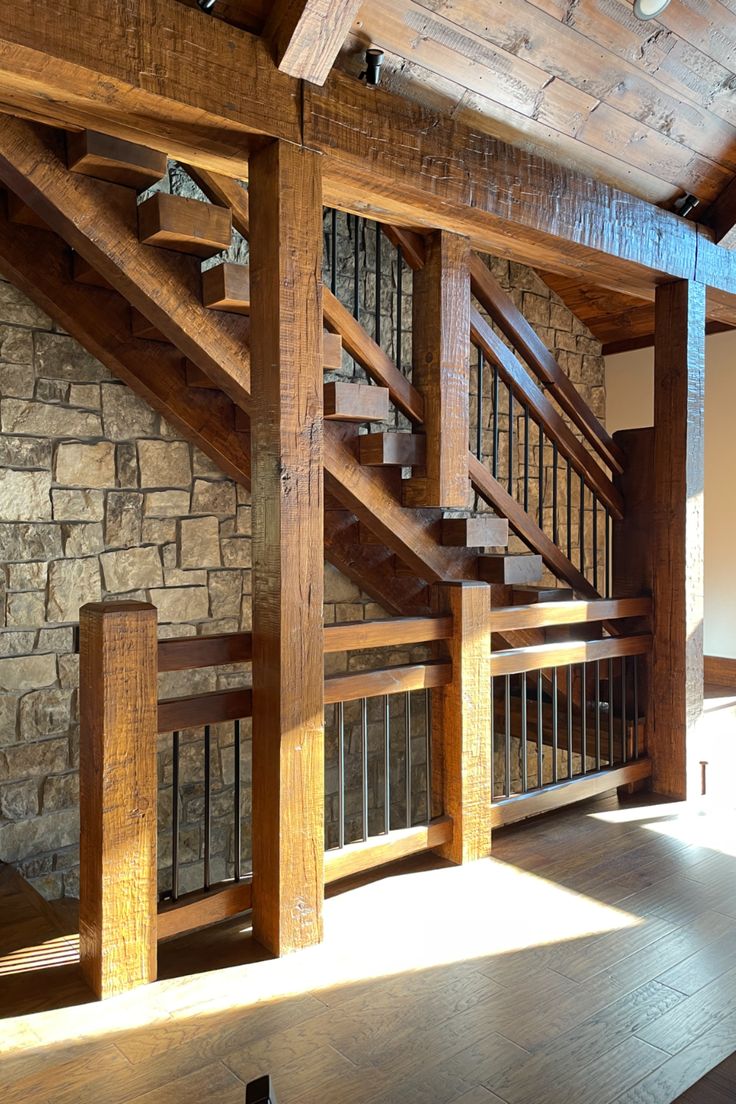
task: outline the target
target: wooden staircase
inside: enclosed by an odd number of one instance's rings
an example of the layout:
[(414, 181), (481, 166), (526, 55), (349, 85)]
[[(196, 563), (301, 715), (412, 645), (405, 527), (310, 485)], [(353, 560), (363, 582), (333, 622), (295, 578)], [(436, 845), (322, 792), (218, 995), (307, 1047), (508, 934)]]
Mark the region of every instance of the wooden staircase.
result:
[[(95, 355), (240, 482), (249, 485), (249, 383), (250, 272), (247, 266), (224, 260), (200, 272), (200, 262), (230, 248), (232, 228), (249, 237), (248, 194), (237, 182), (193, 169), (191, 175), (210, 203), (156, 192), (138, 205), (135, 194), (158, 180), (167, 167), (160, 154), (91, 132), (69, 138), (8, 118), (0, 138), (0, 177), (8, 189), (10, 213), (0, 228), (0, 268)], [(424, 612), (428, 608), (427, 582), (478, 577), (498, 588), (500, 598), (507, 601), (514, 588), (540, 584), (544, 565), (579, 596), (593, 597), (596, 591), (493, 476), (471, 455), (468, 460), (470, 485), (497, 515), (446, 516), (442, 509), (402, 504), (402, 471), (422, 472), (427, 461), (427, 440), (422, 430), (424, 398), (328, 289), (324, 290), (325, 370), (338, 369), (344, 350), (364, 368), (372, 384), (327, 381), (324, 388), (325, 434), (325, 555), (394, 613)], [(555, 410), (476, 311), (470, 330), (526, 397), (532, 397), (578, 468), (584, 468), (612, 510), (621, 510), (613, 484)], [(606, 463), (620, 467), (614, 446), (529, 327), (515, 319), (516, 336), (542, 380), (580, 428), (596, 428), (597, 450)], [(359, 432), (357, 427), (387, 422), (390, 404), (410, 419), (415, 432)], [(473, 288), (486, 305), (497, 292), (486, 267), (473, 258), (471, 269)], [(530, 554), (505, 554), (509, 527), (531, 548)], [(49, 226), (58, 237), (38, 251), (32, 237)], [(422, 259), (420, 238), (406, 254), (417, 268)], [(73, 250), (71, 266), (63, 242)]]

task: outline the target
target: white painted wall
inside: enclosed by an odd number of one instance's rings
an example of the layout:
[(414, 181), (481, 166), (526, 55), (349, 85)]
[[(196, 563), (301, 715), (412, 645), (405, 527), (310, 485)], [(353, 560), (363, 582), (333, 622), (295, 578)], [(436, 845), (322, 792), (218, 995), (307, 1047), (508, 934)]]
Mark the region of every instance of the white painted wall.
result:
[[(705, 617), (704, 630), (706, 654), (736, 658), (736, 331), (706, 337), (705, 470)], [(609, 431), (651, 425), (653, 421), (653, 349), (646, 349), (607, 357), (606, 362), (606, 425)]]

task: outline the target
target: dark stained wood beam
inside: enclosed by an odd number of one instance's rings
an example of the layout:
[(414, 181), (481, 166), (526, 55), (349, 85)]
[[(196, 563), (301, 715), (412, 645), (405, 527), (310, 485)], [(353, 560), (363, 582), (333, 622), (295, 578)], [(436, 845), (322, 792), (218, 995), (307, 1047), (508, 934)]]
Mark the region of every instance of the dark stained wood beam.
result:
[(318, 85), (323, 85), (349, 32), (363, 0), (274, 0), (263, 32), (270, 44), (275, 63), (281, 72), (306, 80)]
[(654, 498), (653, 631), (654, 641), (650, 695), (652, 724), (647, 748), (653, 764), (652, 782), (654, 791), (680, 798), (696, 795), (698, 782), (696, 732), (703, 706), (704, 528), (704, 341), (705, 299), (703, 286), (688, 280), (665, 285), (657, 291), (654, 384)]
[(736, 245), (736, 177), (733, 178), (706, 212), (703, 218), (703, 222), (712, 229), (715, 241), (723, 247), (732, 250)]
[(444, 115), (378, 89), (368, 89), (350, 77), (334, 72), (323, 87), (305, 86), (275, 69), (264, 41), (172, 0), (135, 0), (112, 9), (102, 0), (69, 0), (40, 5), (28, 0), (0, 9), (0, 105), (55, 125), (95, 129), (159, 149), (180, 160), (241, 178), (254, 134), (303, 143), (324, 154), (325, 201), (400, 225), (444, 229), (469, 236), (474, 247), (532, 265), (578, 276), (636, 294), (670, 278), (695, 279), (721, 291), (726, 322), (736, 318), (736, 258), (713, 243), (710, 230), (483, 134)]
[(249, 194), (253, 214), (250, 243), (252, 335), (253, 647), (253, 929), (256, 939), (276, 955), (321, 942), (324, 889), (324, 806), (323, 515), (322, 212), (321, 165), (317, 154), (293, 145), (274, 141), (251, 156)]

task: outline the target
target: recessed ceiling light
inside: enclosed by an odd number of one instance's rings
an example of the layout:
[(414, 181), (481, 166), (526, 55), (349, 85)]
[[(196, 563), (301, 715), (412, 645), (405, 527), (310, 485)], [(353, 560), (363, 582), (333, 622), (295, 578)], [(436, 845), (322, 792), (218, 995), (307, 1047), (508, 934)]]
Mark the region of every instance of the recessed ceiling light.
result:
[(649, 20), (655, 18), (662, 13), (671, 0), (634, 0), (634, 13), (640, 20)]

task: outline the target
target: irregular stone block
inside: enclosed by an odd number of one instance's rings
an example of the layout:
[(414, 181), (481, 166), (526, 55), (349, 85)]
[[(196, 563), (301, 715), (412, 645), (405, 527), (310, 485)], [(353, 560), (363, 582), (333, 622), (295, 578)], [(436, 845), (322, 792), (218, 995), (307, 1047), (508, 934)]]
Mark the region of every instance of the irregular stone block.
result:
[(37, 627), (45, 621), (45, 592), (11, 592), (8, 596), (6, 606), (6, 623), (9, 628)]
[(110, 440), (119, 441), (134, 439), (156, 434), (158, 416), (155, 411), (124, 384), (110, 383), (103, 383), (101, 390), (103, 421), (105, 433)]
[(79, 798), (79, 777), (77, 772), (66, 773), (66, 774), (48, 777), (44, 780), (43, 787), (42, 807), (44, 813), (55, 810), (77, 806)]
[(209, 602), (208, 591), (206, 587), (183, 587), (154, 590), (150, 591), (150, 600), (158, 609), (160, 622), (171, 622), (202, 621), (207, 619), (209, 615)]
[(223, 566), (231, 568), (251, 568), (251, 542), (249, 538), (234, 538), (221, 541), (222, 562)]
[(0, 317), (9, 324), (17, 326), (38, 327), (42, 329), (50, 330), (52, 326), (52, 320), (18, 289), (10, 282), (0, 281)]
[(165, 545), (176, 541), (176, 521), (173, 519), (165, 519), (147, 518), (143, 520), (141, 532), (141, 539), (143, 543), (151, 543), (161, 545)]
[(29, 562), (25, 563), (7, 564), (8, 589), (15, 591), (43, 589), (46, 585), (47, 573), (47, 564), (43, 562)]
[(8, 364), (0, 362), (0, 395), (24, 398), (32, 398), (34, 393), (35, 376), (32, 365), (28, 364)]
[(138, 487), (139, 483), (136, 445), (132, 442), (125, 442), (118, 445), (116, 450), (118, 485), (122, 487)]
[(63, 524), (62, 532), (65, 556), (69, 558), (89, 556), (99, 553), (104, 548), (104, 544), (101, 524), (96, 522), (84, 523)]
[(211, 571), (208, 576), (211, 609), (212, 617), (217, 618), (239, 618), (242, 592), (242, 575), (240, 571)]
[(36, 384), (35, 389), (35, 396), (39, 401), (53, 403), (66, 403), (67, 401), (70, 385), (64, 381), (45, 379), (39, 379)]
[(110, 375), (103, 365), (93, 357), (70, 336), (56, 333), (34, 333), (35, 361), (37, 374), (41, 376), (78, 382), (94, 382), (109, 379)]
[(102, 433), (101, 419), (97, 414), (51, 404), (12, 398), (3, 398), (0, 402), (0, 423), (3, 433), (23, 432), (51, 437), (68, 438), (100, 437)]
[(190, 496), (189, 491), (171, 490), (173, 491), (164, 491), (152, 492), (145, 495), (144, 512), (146, 516), (157, 517), (171, 517), (184, 516), (189, 513)]
[(36, 633), (35, 629), (21, 631), (0, 631), (0, 656), (11, 656), (24, 655), (30, 653), (34, 648)]
[(94, 444), (79, 444), (75, 442), (60, 444), (57, 450), (55, 465), (55, 483), (67, 486), (77, 486), (85, 488), (97, 488), (114, 487), (116, 483), (115, 456), (115, 446), (109, 442), (101, 442)]
[(69, 809), (50, 813), (42, 817), (35, 817), (28, 820), (0, 825), (0, 851), (5, 861), (13, 863), (36, 854), (40, 851), (52, 851), (59, 847), (67, 846), (73, 843), (78, 835), (79, 827), (78, 809)]
[(83, 604), (100, 601), (102, 593), (100, 579), (99, 563), (95, 557), (74, 560), (56, 561), (50, 564), (47, 609), (47, 620), (52, 623), (67, 622), (77, 622), (79, 618), (79, 609)]
[(106, 511), (105, 537), (107, 545), (113, 547), (137, 545), (141, 539), (141, 528), (143, 504), (143, 495), (128, 491), (110, 492), (107, 497)]
[(192, 519), (181, 520), (180, 527), (179, 564), (183, 568), (219, 567), (221, 562), (219, 532), (219, 525), (216, 517), (204, 517)]
[(97, 383), (91, 384), (84, 384), (74, 383), (70, 385), (68, 401), (73, 406), (95, 410), (99, 410), (101, 405), (100, 392), (100, 387)]
[(138, 455), (141, 486), (155, 488), (188, 488), (191, 483), (191, 465), (189, 444), (181, 441), (149, 441), (143, 440), (138, 442)]
[(28, 330), (9, 325), (0, 325), (0, 361), (7, 363), (33, 365), (33, 334)]
[(39, 811), (38, 786), (35, 780), (25, 780), (27, 781), (12, 782), (0, 784), (0, 817), (12, 821), (22, 820), (37, 815)]
[(48, 686), (56, 681), (56, 656), (48, 654), (4, 658), (0, 659), (0, 689), (11, 691), (22, 691)]
[(104, 514), (104, 497), (102, 492), (97, 490), (60, 490), (54, 489), (52, 493), (53, 513), (54, 519), (58, 521), (101, 521)]
[(101, 554), (100, 561), (106, 590), (118, 593), (123, 593), (141, 588), (159, 587), (164, 583), (160, 555), (156, 547), (143, 547), (141, 548), (132, 548)]
[(18, 437), (3, 435), (0, 438), (0, 466), (4, 467), (42, 469), (51, 469), (52, 442), (44, 438)]
[(8, 469), (0, 469), (0, 520), (11, 521), (39, 521), (51, 518), (51, 480), (50, 473), (46, 471), (19, 471)]
[(191, 513), (196, 514), (205, 514), (223, 516), (233, 516), (236, 512), (236, 494), (234, 484), (228, 481), (213, 482), (196, 479), (193, 487)]

